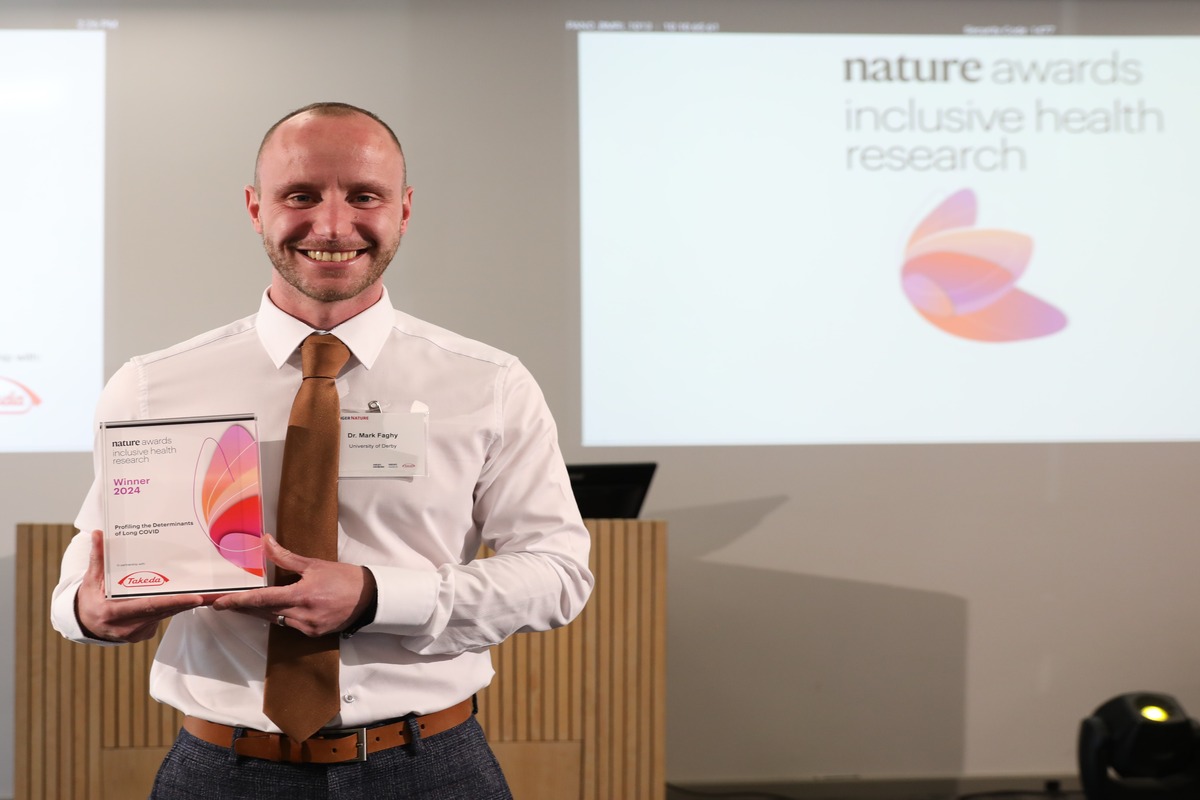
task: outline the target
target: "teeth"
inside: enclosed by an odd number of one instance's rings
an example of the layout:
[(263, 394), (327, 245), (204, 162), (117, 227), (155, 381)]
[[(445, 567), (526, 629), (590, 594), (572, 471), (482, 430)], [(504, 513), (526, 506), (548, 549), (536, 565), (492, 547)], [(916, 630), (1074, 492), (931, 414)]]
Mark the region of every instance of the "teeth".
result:
[(350, 251), (319, 251), (311, 250), (305, 252), (308, 257), (314, 260), (332, 262), (341, 262), (349, 260), (358, 254), (358, 250)]

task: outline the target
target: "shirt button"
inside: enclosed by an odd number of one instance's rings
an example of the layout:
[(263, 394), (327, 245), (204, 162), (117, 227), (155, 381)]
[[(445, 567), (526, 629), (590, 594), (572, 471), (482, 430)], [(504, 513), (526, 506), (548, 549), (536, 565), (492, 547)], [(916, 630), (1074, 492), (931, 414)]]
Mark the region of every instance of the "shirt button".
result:
[(345, 703), (353, 703), (356, 699), (354, 695), (347, 693), (342, 698)]

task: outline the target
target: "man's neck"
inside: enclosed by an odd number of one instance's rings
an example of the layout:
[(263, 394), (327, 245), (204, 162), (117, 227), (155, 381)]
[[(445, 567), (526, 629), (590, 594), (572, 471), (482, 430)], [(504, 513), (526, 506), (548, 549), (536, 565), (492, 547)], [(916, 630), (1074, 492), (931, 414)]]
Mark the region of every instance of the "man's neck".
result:
[(383, 294), (382, 283), (378, 283), (352, 298), (330, 302), (323, 302), (308, 297), (293, 290), (281, 289), (273, 283), (268, 292), (268, 297), (275, 306), (285, 313), (303, 322), (316, 330), (329, 331), (369, 308), (379, 301)]

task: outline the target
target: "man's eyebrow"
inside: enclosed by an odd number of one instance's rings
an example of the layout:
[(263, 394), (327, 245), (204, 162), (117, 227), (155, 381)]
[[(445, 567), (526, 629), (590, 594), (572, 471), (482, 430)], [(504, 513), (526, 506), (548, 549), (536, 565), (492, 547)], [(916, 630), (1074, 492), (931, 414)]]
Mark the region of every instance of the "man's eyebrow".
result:
[(347, 189), (347, 194), (351, 194), (369, 193), (384, 196), (388, 196), (395, 193), (391, 184), (385, 182), (369, 181), (365, 181), (359, 183), (353, 184)]
[[(368, 193), (386, 197), (394, 195), (395, 191), (390, 183), (376, 181), (364, 181), (347, 186), (346, 195), (353, 195)], [(277, 196), (286, 196), (294, 193), (321, 194), (321, 188), (314, 183), (303, 181), (296, 181), (279, 185)]]
[(318, 193), (314, 184), (302, 181), (280, 184), (277, 190), (277, 195), (284, 196), (294, 193), (304, 193), (313, 194)]

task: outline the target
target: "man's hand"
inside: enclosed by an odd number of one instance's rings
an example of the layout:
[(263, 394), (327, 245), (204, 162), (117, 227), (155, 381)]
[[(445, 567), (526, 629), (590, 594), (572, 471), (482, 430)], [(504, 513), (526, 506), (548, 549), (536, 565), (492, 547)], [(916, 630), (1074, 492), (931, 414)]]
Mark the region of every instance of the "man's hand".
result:
[(214, 598), (197, 595), (158, 596), (117, 599), (106, 599), (104, 588), (104, 548), (102, 531), (94, 530), (91, 535), (91, 548), (88, 569), (76, 594), (75, 612), (84, 634), (91, 638), (119, 642), (137, 642), (152, 638), (160, 622), (182, 611), (193, 609), (211, 602)]
[(372, 573), (364, 567), (347, 563), (328, 561), (300, 556), (280, 546), (271, 535), (263, 535), (265, 556), (275, 565), (296, 574), (298, 578), (294, 583), (223, 595), (212, 604), (217, 611), (233, 610), (253, 615), (275, 624), (282, 615), (286, 625), (312, 637), (344, 630), (361, 615), (375, 597), (376, 588)]

